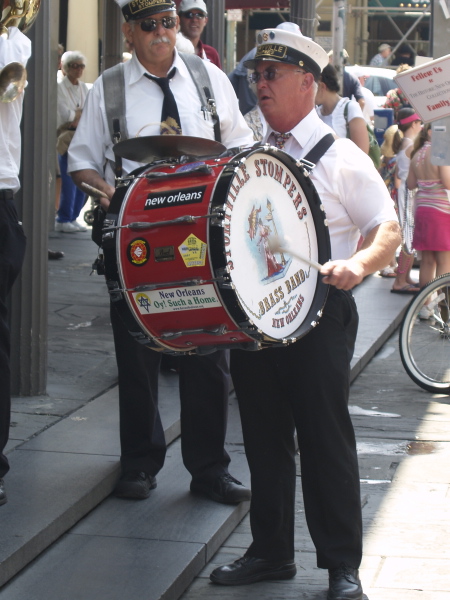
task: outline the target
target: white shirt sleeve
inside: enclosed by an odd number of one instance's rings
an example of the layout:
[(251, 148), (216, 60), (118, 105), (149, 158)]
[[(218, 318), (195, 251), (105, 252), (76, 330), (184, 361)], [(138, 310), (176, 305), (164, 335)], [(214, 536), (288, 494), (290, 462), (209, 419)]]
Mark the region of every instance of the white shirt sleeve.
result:
[(75, 118), (75, 110), (70, 109), (70, 100), (67, 88), (63, 82), (64, 80), (57, 85), (57, 125), (58, 127), (65, 123), (73, 121)]
[(0, 68), (2, 68), (10, 62), (18, 62), (26, 66), (27, 62), (31, 55), (31, 40), (26, 36), (16, 27), (10, 27), (8, 30), (8, 37), (0, 36)]
[[(103, 86), (102, 79), (99, 77), (90, 90), (83, 108), (83, 113), (75, 134), (69, 149), (69, 172), (87, 169), (92, 169), (96, 171), (103, 177), (104, 173), (105, 157), (114, 161), (114, 155), (112, 149), (112, 143), (107, 126), (103, 95)], [(109, 179), (109, 183), (114, 184), (114, 179)]]

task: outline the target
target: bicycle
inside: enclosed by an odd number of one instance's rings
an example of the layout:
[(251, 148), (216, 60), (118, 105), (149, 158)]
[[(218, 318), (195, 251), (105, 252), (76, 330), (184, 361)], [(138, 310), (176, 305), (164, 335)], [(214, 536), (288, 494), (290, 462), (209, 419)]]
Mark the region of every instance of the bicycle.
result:
[(433, 393), (450, 394), (450, 273), (440, 276), (428, 283), (412, 300), (407, 309), (400, 328), (399, 343), (400, 354), (403, 365), (410, 378), (423, 389)]

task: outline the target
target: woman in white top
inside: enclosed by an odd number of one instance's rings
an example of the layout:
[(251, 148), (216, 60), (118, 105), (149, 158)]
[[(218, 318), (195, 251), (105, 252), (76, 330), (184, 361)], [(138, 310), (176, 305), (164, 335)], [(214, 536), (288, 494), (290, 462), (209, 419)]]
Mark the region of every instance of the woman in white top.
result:
[[(369, 153), (369, 138), (365, 120), (358, 102), (344, 98), (339, 95), (340, 88), (336, 71), (330, 63), (323, 69), (318, 86), (316, 97), (317, 112), (320, 118), (334, 130), (338, 136), (343, 138), (348, 137), (358, 146), (367, 154)], [(347, 135), (347, 124), (348, 126), (348, 136)]]
[(67, 171), (68, 152), (68, 146), (80, 120), (82, 112), (88, 91), (87, 85), (80, 80), (86, 63), (85, 57), (79, 51), (70, 51), (63, 54), (61, 58), (61, 67), (65, 76), (58, 86), (58, 113), (57, 117), (58, 135), (58, 158), (62, 180), (60, 200), (55, 223), (55, 230), (67, 233), (73, 233), (86, 230), (83, 226), (79, 225), (76, 220), (80, 213), (85, 201), (85, 194), (76, 187)]
[[(410, 158), (414, 140), (421, 131), (422, 125), (420, 118), (412, 108), (404, 108), (399, 110), (397, 119), (398, 129), (393, 138), (393, 150), (397, 157), (396, 173), (395, 175), (398, 192), (397, 201), (400, 224), (402, 224), (404, 219), (404, 203), (406, 184), (410, 163)], [(398, 259), (397, 275), (391, 290), (392, 293), (407, 294), (413, 294), (418, 292), (420, 288), (410, 277), (410, 273), (414, 260), (414, 254), (409, 254), (402, 244), (402, 247)]]

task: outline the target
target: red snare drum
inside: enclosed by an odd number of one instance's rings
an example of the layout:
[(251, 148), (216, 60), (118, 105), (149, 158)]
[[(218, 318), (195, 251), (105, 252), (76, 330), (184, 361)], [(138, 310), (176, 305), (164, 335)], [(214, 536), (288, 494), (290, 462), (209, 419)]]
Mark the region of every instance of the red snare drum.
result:
[(264, 146), (232, 157), (211, 159), (196, 163), (151, 165), (145, 169), (130, 187), (124, 199), (117, 224), (116, 253), (120, 285), (129, 307), (140, 328), (159, 350), (207, 352), (215, 348), (238, 347), (257, 350), (270, 345), (291, 343), (305, 334), (318, 322), (329, 288), (321, 282), (317, 271), (291, 256), (272, 252), (269, 243), (270, 234), (286, 240), (303, 254), (321, 263), (330, 259), (330, 244), (325, 215), (315, 188), (303, 168), (288, 155), (274, 148)]

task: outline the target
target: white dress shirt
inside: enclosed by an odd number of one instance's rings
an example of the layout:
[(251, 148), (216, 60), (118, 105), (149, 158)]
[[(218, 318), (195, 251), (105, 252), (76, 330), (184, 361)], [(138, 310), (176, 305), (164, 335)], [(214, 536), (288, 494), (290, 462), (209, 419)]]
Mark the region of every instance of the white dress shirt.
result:
[(57, 117), (57, 127), (65, 123), (74, 121), (76, 114), (76, 110), (84, 107), (85, 101), (89, 90), (87, 85), (79, 80), (77, 85), (72, 84), (69, 78), (66, 75), (57, 86), (58, 90), (57, 105), (58, 112)]
[[(69, 172), (85, 169), (93, 169), (103, 176), (109, 184), (114, 185), (114, 176), (109, 162), (104, 173), (105, 157), (114, 162), (113, 148), (106, 117), (102, 78), (98, 77), (88, 96), (79, 125), (70, 146), (69, 155)], [(129, 137), (159, 135), (163, 98), (163, 94), (159, 85), (145, 77), (146, 70), (133, 53), (132, 59), (124, 64), (127, 126)], [(203, 61), (210, 77), (221, 125), (222, 142), (227, 148), (253, 145), (253, 135), (239, 110), (237, 98), (227, 76), (211, 62)], [(209, 115), (204, 116), (196, 87), (183, 61), (176, 50), (173, 65), (177, 68), (176, 74), (169, 82), (177, 103), (183, 135), (214, 140), (213, 122)], [(123, 173), (128, 173), (142, 165), (124, 158), (123, 163)]]
[[(11, 189), (15, 194), (20, 188), (19, 176), (21, 153), (21, 141), (20, 122), (22, 117), (23, 103), (23, 94), (20, 94), (14, 101), (7, 103), (0, 102), (0, 189)], [(0, 68), (4, 67), (11, 62), (19, 62), (25, 66), (31, 54), (31, 40), (15, 27), (9, 27), (7, 38), (0, 35)]]
[[(365, 237), (375, 227), (386, 221), (398, 221), (392, 200), (383, 181), (375, 168), (371, 159), (349, 139), (336, 139), (330, 149), (326, 152), (312, 171), (310, 176), (325, 208), (331, 240), (332, 259), (348, 259), (355, 253), (360, 234)], [(328, 133), (333, 133), (332, 129), (320, 120), (314, 108), (298, 125), (291, 130), (292, 136), (286, 142), (285, 151), (295, 158), (302, 158)], [(265, 139), (272, 143), (269, 137), (273, 130), (269, 126)]]

